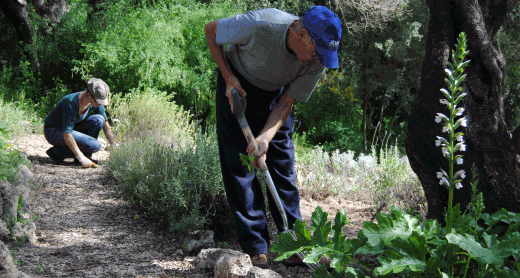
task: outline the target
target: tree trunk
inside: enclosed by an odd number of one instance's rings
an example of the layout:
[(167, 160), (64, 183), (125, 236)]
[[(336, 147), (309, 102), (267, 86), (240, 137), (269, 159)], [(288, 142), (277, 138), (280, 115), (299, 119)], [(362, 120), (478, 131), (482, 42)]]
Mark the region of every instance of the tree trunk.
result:
[(64, 15), (70, 11), (70, 6), (68, 6), (65, 0), (48, 0), (45, 4), (43, 0), (33, 0), (33, 4), (37, 13), (41, 16), (53, 22), (59, 22)]
[(0, 0), (0, 6), (4, 14), (8, 20), (12, 23), (16, 30), (19, 40), (27, 44), (32, 44), (33, 40), (33, 32), (32, 27), (29, 22), (27, 11), (27, 5), (25, 0)]
[(463, 188), (454, 192), (454, 204), (460, 203), (463, 212), (471, 197), (471, 169), (473, 164), (477, 167), (478, 189), (483, 192), (486, 212), (495, 212), (502, 208), (520, 213), (520, 172), (516, 163), (515, 147), (510, 137), (504, 120), (502, 88), (504, 84), (505, 72), (505, 61), (497, 44), (492, 42), (494, 37), (506, 17), (519, 0), (474, 1), (466, 0), (426, 0), (430, 10), (430, 18), (426, 46), (426, 52), (422, 67), (421, 86), (408, 121), (408, 129), (406, 143), (406, 151), (412, 168), (421, 181), (428, 204), (428, 218), (434, 218), (443, 221), (448, 201), (448, 190), (439, 184), (439, 180), (436, 175), (440, 168), (448, 169), (447, 159), (442, 156), (440, 147), (435, 146), (436, 136), (447, 136), (441, 132), (443, 126), (435, 122), (435, 117), (438, 112), (448, 115), (448, 109), (438, 101), (444, 97), (439, 89), (447, 88), (444, 72), (460, 31), (467, 34), (469, 55), (465, 58), (471, 61), (464, 71), (467, 75), (464, 83), (468, 94), (458, 106), (464, 105), (466, 109), (465, 114), (468, 120), (468, 128), (459, 128), (465, 135), (467, 150), (464, 154), (464, 164), (454, 170), (465, 169), (467, 178), (463, 180)]

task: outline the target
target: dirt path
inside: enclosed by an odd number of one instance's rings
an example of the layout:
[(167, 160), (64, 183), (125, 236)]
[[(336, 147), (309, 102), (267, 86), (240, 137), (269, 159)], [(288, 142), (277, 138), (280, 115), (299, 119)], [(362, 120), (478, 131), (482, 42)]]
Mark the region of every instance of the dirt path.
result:
[[(103, 168), (95, 169), (83, 169), (70, 161), (60, 165), (53, 164), (44, 152), (50, 147), (42, 135), (34, 134), (18, 139), (17, 146), (26, 152), (33, 165), (31, 169), (37, 179), (32, 202), (33, 211), (36, 215), (37, 245), (8, 243), (8, 247), (12, 252), (20, 270), (33, 277), (203, 277), (213, 277), (213, 272), (198, 271), (185, 256), (180, 256), (177, 252), (182, 242), (168, 233), (157, 228), (155, 224), (140, 217), (138, 211), (113, 195), (113, 186), (103, 175)], [(336, 211), (342, 208), (346, 209), (349, 219), (353, 220), (344, 231), (349, 237), (356, 236), (363, 222), (369, 220), (373, 214), (368, 197), (357, 194), (347, 198), (330, 198), (321, 201), (303, 200), (301, 206), (303, 219), (308, 221), (316, 206), (320, 205), (326, 211), (330, 212), (329, 218), (333, 218)], [(284, 277), (312, 277), (312, 273), (305, 268), (288, 268), (277, 262), (271, 262), (272, 268)], [(94, 155), (94, 159), (106, 159), (108, 155), (104, 150)], [(239, 250), (238, 246), (232, 244), (229, 248)], [(269, 254), (270, 261), (275, 258), (274, 254)]]

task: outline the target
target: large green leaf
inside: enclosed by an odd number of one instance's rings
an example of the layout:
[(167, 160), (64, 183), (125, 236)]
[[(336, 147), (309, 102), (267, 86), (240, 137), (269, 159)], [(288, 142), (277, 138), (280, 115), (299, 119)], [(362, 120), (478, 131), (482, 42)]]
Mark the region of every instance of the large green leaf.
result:
[(296, 220), (293, 226), (294, 231), (297, 237), (297, 241), (295, 241), (290, 233), (279, 233), (279, 243), (274, 243), (271, 248), (271, 251), (277, 253), (276, 261), (280, 261), (288, 258), (294, 254), (304, 251), (310, 250), (312, 246), (312, 242), (311, 238), (310, 231), (306, 229), (305, 223), (300, 221), (301, 220)]
[(388, 255), (385, 257), (379, 257), (378, 260), (381, 265), (374, 270), (374, 273), (378, 275), (385, 275), (391, 273), (405, 273), (409, 271), (418, 272), (424, 272), (427, 268), (426, 263), (420, 259), (409, 255), (405, 253), (403, 254), (399, 254), (396, 252), (392, 254), (389, 252), (384, 252)]
[(347, 215), (344, 209), (342, 209), (342, 210), (336, 213), (335, 222), (334, 226), (333, 227), (332, 240), (333, 246), (335, 250), (342, 251), (342, 247), (345, 241), (346, 237), (342, 234), (342, 230), (345, 225), (351, 221), (347, 219)]
[(312, 219), (311, 229), (314, 233), (312, 238), (314, 244), (320, 246), (324, 246), (328, 244), (328, 236), (331, 230), (331, 223), (328, 219), (328, 213), (323, 211), (319, 205), (312, 214), (311, 221)]
[(421, 232), (422, 236), (423, 234), (427, 240), (438, 236), (441, 229), (437, 221), (432, 219), (428, 219), (424, 221), (423, 222), (420, 227)]
[(381, 243), (389, 244), (393, 239), (397, 238), (406, 239), (411, 235), (413, 231), (420, 231), (419, 221), (417, 217), (406, 214), (401, 211), (399, 207), (391, 207), (390, 215), (379, 213), (377, 215), (378, 224), (370, 222), (365, 222), (365, 228), (360, 231), (360, 233), (367, 237), (369, 244), (373, 246), (377, 246)]
[[(478, 261), (485, 264), (501, 264), (505, 258), (512, 255), (513, 251), (502, 244), (495, 245), (499, 242), (489, 237), (487, 237), (490, 244), (490, 248), (486, 248), (476, 241), (474, 237), (469, 234), (463, 234), (465, 235), (449, 233), (446, 237), (449, 243), (457, 245), (464, 250)], [(517, 246), (519, 246), (515, 244), (520, 244), (520, 242), (516, 243), (513, 239), (507, 244), (514, 244)]]
[[(485, 222), (486, 226), (488, 226), (488, 233), (490, 233), (492, 228), (493, 229), (495, 225), (501, 222), (514, 226), (518, 227), (517, 224), (520, 220), (520, 213), (516, 213), (510, 212), (504, 209), (501, 210), (491, 215), (484, 213), (480, 216)], [(493, 232), (498, 233), (502, 232), (503, 228), (498, 228)]]

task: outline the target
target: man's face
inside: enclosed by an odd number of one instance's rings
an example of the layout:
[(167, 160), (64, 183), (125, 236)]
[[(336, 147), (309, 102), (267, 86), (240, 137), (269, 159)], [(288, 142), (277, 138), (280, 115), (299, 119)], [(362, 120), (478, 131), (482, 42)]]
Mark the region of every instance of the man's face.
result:
[(315, 42), (307, 31), (305, 29), (305, 33), (302, 35), (300, 40), (301, 46), (298, 52), (296, 53), (302, 65), (307, 66), (308, 66), (314, 62), (318, 62), (319, 64), (319, 59), (317, 55), (316, 47), (316, 43)]

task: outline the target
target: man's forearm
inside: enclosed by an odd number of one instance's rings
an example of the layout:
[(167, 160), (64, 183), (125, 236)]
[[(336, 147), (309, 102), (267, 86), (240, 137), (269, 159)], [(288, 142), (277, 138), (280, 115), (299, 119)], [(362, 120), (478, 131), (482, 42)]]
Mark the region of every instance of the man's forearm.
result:
[(291, 97), (285, 92), (284, 94), (271, 112), (266, 123), (264, 127), (258, 136), (259, 138), (261, 137), (269, 142), (273, 139), (276, 133), (280, 128), (286, 121), (292, 111), (293, 107), (294, 107), (295, 99)]
[(221, 72), (223, 77), (226, 81), (233, 76), (231, 69), (224, 54), (224, 50), (222, 45), (217, 44), (216, 39), (216, 29), (217, 21), (208, 23), (205, 27), (205, 31), (209, 48), (211, 53)]
[(77, 145), (77, 144), (72, 134), (70, 133), (64, 132), (63, 135), (63, 137), (67, 145), (72, 151), (78, 159), (82, 156), (84, 156)]
[(112, 145), (116, 143), (116, 139), (109, 124), (108, 125), (108, 121), (105, 121), (104, 125), (103, 126), (103, 130), (106, 137), (109, 142), (110, 145)]

